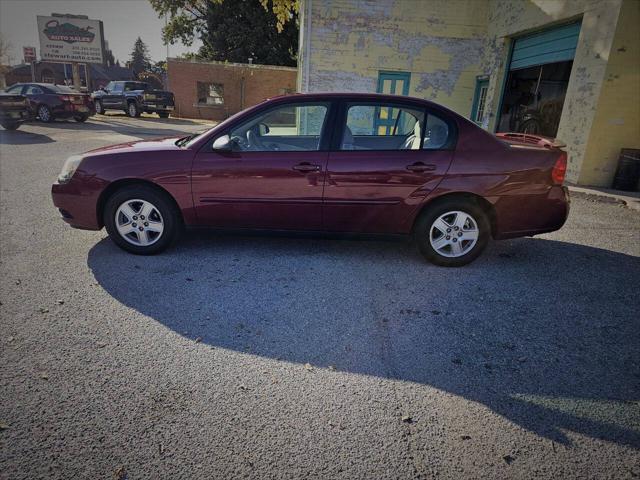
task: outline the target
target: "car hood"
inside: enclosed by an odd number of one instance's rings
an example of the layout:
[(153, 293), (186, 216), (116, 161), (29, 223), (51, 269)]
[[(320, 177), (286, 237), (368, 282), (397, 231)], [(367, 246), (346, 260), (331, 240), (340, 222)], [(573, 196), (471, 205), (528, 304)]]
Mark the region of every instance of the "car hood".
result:
[(181, 135), (177, 137), (167, 137), (150, 140), (144, 140), (134, 141), (98, 148), (85, 153), (86, 156), (91, 156), (104, 154), (125, 153), (129, 153), (145, 151), (174, 150), (181, 150), (175, 143), (178, 139), (183, 138)]

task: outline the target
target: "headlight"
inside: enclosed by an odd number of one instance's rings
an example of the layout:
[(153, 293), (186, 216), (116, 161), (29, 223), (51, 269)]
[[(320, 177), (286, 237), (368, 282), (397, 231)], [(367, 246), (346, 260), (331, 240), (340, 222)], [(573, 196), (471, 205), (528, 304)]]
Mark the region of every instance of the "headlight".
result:
[(81, 155), (73, 155), (66, 160), (59, 176), (58, 177), (58, 184), (65, 184), (69, 182), (80, 164), (84, 157)]

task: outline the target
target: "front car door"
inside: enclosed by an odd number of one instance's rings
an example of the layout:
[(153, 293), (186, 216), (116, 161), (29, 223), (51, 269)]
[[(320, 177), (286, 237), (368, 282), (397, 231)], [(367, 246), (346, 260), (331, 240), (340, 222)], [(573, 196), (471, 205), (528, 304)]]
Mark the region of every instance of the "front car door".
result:
[(124, 109), (124, 82), (110, 82), (106, 88), (107, 92), (102, 97), (102, 103), (105, 108)]
[(234, 148), (232, 152), (220, 152), (212, 148), (215, 138), (199, 150), (194, 159), (192, 174), (192, 193), (198, 221), (201, 225), (228, 228), (254, 228), (300, 230), (319, 230), (321, 226), (321, 212), (323, 185), (328, 155), (327, 150), (329, 130), (327, 120), (332, 113), (331, 101), (290, 101), (263, 109), (246, 118), (240, 120), (215, 137), (229, 135)]
[(409, 233), (412, 214), (422, 201), (440, 182), (448, 169), (452, 159), (455, 136), (455, 125), (442, 114), (429, 111), (419, 104), (372, 101), (342, 102), (338, 117), (339, 127), (328, 162), (323, 208), (323, 226), (325, 230), (340, 232), (391, 233)]

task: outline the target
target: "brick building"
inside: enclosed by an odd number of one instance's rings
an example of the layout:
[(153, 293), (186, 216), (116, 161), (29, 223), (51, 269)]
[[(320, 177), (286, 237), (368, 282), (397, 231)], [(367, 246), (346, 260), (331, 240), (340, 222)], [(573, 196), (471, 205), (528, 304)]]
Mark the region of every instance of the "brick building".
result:
[(174, 93), (176, 106), (175, 115), (183, 117), (208, 119), (220, 121), (248, 107), (256, 104), (269, 97), (296, 92), (297, 69), (288, 67), (216, 62), (199, 62), (176, 59), (168, 59), (167, 71), (169, 89)]
[(519, 131), (556, 137), (566, 142), (569, 156), (567, 181), (586, 185), (611, 186), (621, 148), (640, 148), (640, 0), (433, 0), (301, 0), (298, 92), (349, 91), (395, 93), (434, 100), (469, 118), (489, 131)]

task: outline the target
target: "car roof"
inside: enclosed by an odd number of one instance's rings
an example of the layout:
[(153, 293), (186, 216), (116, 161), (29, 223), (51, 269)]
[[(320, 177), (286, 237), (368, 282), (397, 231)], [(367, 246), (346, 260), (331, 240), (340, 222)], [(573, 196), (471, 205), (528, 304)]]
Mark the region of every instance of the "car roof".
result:
[(314, 92), (312, 93), (295, 93), (270, 97), (265, 101), (281, 101), (285, 99), (316, 100), (320, 100), (324, 99), (329, 100), (341, 99), (345, 100), (366, 101), (382, 101), (392, 103), (418, 103), (423, 105), (436, 107), (442, 109), (446, 109), (445, 107), (425, 99), (421, 98), (401, 95), (397, 95), (376, 93), (352, 92)]

